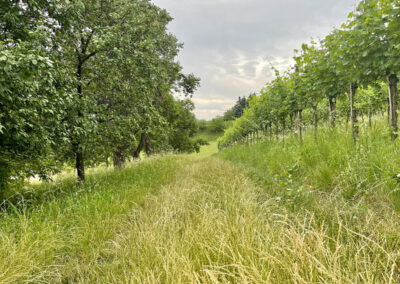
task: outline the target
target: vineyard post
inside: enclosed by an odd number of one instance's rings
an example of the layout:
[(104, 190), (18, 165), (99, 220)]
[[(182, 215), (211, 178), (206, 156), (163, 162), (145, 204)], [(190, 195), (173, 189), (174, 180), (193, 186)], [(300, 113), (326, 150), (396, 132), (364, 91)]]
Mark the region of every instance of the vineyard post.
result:
[(314, 136), (315, 140), (317, 139), (318, 131), (318, 107), (317, 105), (313, 105), (313, 108), (312, 106), (314, 113)]
[(294, 114), (292, 113), (290, 113), (290, 130), (293, 134), (294, 130), (293, 123), (294, 118)]
[(330, 119), (331, 127), (334, 128), (335, 128), (336, 112), (336, 98), (330, 96), (329, 99), (329, 103)]
[(391, 118), (391, 125), (393, 133), (392, 134), (392, 138), (393, 140), (397, 139), (398, 135), (398, 115), (397, 111), (398, 99), (397, 88), (398, 78), (396, 74), (393, 74), (388, 77), (389, 93), (390, 102)]
[(352, 131), (352, 135), (354, 142), (357, 142), (359, 134), (359, 128), (357, 115), (357, 111), (355, 108), (355, 101), (354, 101), (358, 86), (356, 83), (352, 82), (350, 85), (350, 111), (351, 115)]
[(302, 119), (302, 111), (304, 110), (300, 109), (299, 112), (299, 135), (300, 143), (302, 146), (303, 140), (303, 127), (302, 122), (303, 124)]
[(272, 126), (272, 122), (269, 122), (269, 136), (270, 140), (269, 138), (270, 142), (272, 142), (272, 137), (273, 135), (272, 130), (273, 132)]

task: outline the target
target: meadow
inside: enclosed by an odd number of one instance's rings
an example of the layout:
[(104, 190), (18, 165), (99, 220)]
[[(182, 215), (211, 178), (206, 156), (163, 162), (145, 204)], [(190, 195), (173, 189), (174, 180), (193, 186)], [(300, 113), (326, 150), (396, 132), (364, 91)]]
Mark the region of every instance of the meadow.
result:
[(356, 146), (345, 128), (331, 129), (323, 128), (315, 140), (312, 130), (307, 132), (302, 146), (295, 135), (286, 137), (285, 141), (272, 139), (253, 145), (238, 145), (217, 154), (213, 146), (206, 146), (204, 154), (160, 156), (129, 164), (126, 169), (116, 172), (104, 169), (89, 174), (87, 183), (79, 188), (72, 177), (61, 179), (54, 183), (26, 185), (4, 205), (0, 218), (0, 283), (251, 283), (398, 283), (400, 277), (398, 268), (400, 257), (398, 250), (400, 238), (398, 210), (400, 205), (398, 190), (400, 169), (398, 143), (391, 143), (383, 123), (377, 121), (371, 129), (364, 127), (363, 137)]

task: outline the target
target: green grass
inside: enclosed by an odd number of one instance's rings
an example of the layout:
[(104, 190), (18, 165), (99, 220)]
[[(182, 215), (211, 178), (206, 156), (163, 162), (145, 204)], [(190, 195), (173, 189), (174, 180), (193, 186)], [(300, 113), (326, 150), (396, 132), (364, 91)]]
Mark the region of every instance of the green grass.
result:
[(383, 126), (364, 131), (359, 146), (354, 146), (348, 133), (343, 129), (334, 130), (322, 129), (316, 142), (311, 132), (305, 135), (303, 147), (295, 137), (288, 137), (285, 142), (267, 142), (250, 146), (237, 146), (218, 153), (215, 142), (198, 155), (167, 156), (147, 159), (140, 163), (131, 164), (120, 172), (98, 169), (89, 174), (87, 183), (81, 188), (76, 187), (74, 177), (65, 178), (50, 184), (29, 185), (18, 192), (0, 215), (0, 283), (399, 283), (400, 279), (400, 225), (398, 196), (400, 164), (399, 142), (390, 141)]
[[(400, 141), (391, 141), (387, 134), (387, 129), (380, 123), (369, 129), (365, 128), (357, 145), (353, 143), (350, 133), (344, 128), (333, 130), (326, 128), (319, 131), (317, 141), (311, 131), (305, 136), (303, 145), (301, 146), (297, 137), (291, 136), (283, 142), (269, 141), (251, 146), (245, 145), (232, 148), (222, 152), (219, 157), (230, 160), (252, 172), (254, 177), (266, 184), (272, 185), (276, 195), (282, 194), (282, 189), (292, 189), (306, 192), (310, 190), (321, 195), (329, 195), (336, 194), (350, 202), (362, 201), (371, 206), (380, 207), (387, 207), (391, 210), (400, 211), (400, 178), (396, 175), (400, 175)], [(290, 201), (294, 193), (289, 190)]]
[(206, 130), (202, 131), (200, 131), (195, 137), (195, 139), (202, 139), (209, 142), (215, 141), (224, 134), (222, 133), (224, 132), (218, 133), (213, 132)]
[(218, 144), (216, 140), (224, 134), (222, 133), (215, 133), (208, 130), (203, 130), (205, 131), (201, 131), (196, 135), (195, 139), (202, 139), (208, 142), (210, 144), (208, 145), (201, 146), (200, 151), (201, 152), (197, 153), (192, 154), (192, 156), (200, 158), (208, 157), (217, 153), (218, 153)]
[(104, 257), (103, 253), (108, 244), (123, 227), (123, 221), (130, 216), (125, 214), (140, 207), (148, 195), (156, 194), (162, 186), (174, 180), (175, 176), (175, 171), (185, 164), (185, 160), (173, 156), (157, 159), (150, 159), (138, 165), (133, 165), (120, 172), (105, 172), (88, 175), (88, 180), (84, 187), (78, 188), (73, 177), (65, 179), (54, 184), (44, 184), (25, 187), (21, 193), (16, 195), (11, 199), (14, 204), (9, 204), (7, 209), (0, 215), (0, 283), (26, 282), (30, 283), (49, 282), (68, 282), (83, 281), (94, 263), (102, 262)]
[(306, 135), (302, 146), (296, 136), (287, 137), (285, 143), (273, 140), (255, 145), (241, 145), (221, 152), (218, 157), (228, 160), (239, 166), (259, 187), (258, 197), (260, 204), (274, 199), (279, 209), (273, 213), (282, 212), (289, 230), (283, 233), (283, 238), (290, 243), (279, 246), (282, 253), (280, 260), (287, 269), (284, 273), (294, 282), (359, 283), (398, 283), (400, 279), (399, 271), (400, 257), (398, 250), (400, 243), (400, 219), (398, 214), (400, 209), (400, 142), (389, 140), (387, 128), (379, 121), (370, 129), (364, 127), (359, 143), (355, 145), (352, 141), (351, 134), (344, 128), (333, 130), (326, 128), (319, 132), (317, 141), (311, 130)]
[(197, 157), (201, 158), (208, 157), (218, 153), (218, 145), (217, 141), (211, 141), (210, 140), (209, 145), (202, 146), (199, 153), (194, 153), (191, 155)]

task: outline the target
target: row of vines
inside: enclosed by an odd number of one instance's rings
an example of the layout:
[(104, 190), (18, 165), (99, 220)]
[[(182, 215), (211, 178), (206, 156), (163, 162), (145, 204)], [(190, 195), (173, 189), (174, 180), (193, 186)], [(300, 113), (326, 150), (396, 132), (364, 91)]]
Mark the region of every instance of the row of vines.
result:
[(370, 126), (373, 116), (387, 113), (392, 139), (398, 139), (398, 74), (400, 70), (400, 0), (364, 0), (359, 3), (354, 12), (350, 13), (346, 22), (339, 28), (334, 29), (330, 34), (320, 41), (314, 41), (302, 45), (300, 50), (295, 50), (295, 65), (282, 75), (275, 69), (276, 78), (262, 89), (259, 96), (253, 97), (243, 116), (235, 121), (232, 127), (227, 130), (224, 136), (219, 139), (219, 148), (223, 149), (241, 141), (246, 141), (256, 133), (260, 132), (285, 136), (285, 131), (292, 131), (297, 133), (301, 142), (304, 129), (312, 127), (317, 135), (320, 121), (330, 122), (331, 127), (335, 128), (337, 124), (350, 123), (354, 141), (358, 141), (359, 133), (359, 123), (360, 117), (368, 119)]

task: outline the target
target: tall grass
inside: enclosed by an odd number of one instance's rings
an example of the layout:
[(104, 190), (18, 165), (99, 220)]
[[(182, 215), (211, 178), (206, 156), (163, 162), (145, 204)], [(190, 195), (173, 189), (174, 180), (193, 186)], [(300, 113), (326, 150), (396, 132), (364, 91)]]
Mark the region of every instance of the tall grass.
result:
[[(44, 184), (25, 187), (23, 191), (11, 200), (7, 207), (0, 215), (0, 283), (7, 283), (24, 282), (28, 283), (73, 282), (77, 274), (83, 278), (86, 272), (95, 263), (102, 260), (102, 251), (110, 240), (122, 229), (122, 219), (127, 218), (125, 214), (142, 203), (149, 194), (155, 194), (162, 185), (171, 182), (174, 178), (175, 170), (180, 167), (177, 158), (172, 156), (164, 158), (150, 160), (130, 167), (120, 172), (106, 172), (89, 175), (88, 180), (84, 187), (78, 188), (75, 184), (75, 179), (71, 178), (60, 181), (55, 184)], [(185, 162), (180, 159), (179, 163)]]
[(121, 219), (121, 228), (114, 237), (99, 249), (95, 259), (90, 256), (77, 263), (74, 271), (68, 271), (66, 280), (75, 282), (130, 283), (396, 283), (400, 280), (398, 272), (399, 253), (397, 240), (388, 236), (389, 224), (393, 224), (392, 220), (386, 220), (372, 211), (367, 211), (362, 214), (333, 202), (323, 205), (329, 212), (331, 222), (325, 223), (311, 212), (304, 209), (302, 213), (294, 214), (274, 198), (268, 198), (261, 187), (257, 186), (238, 168), (230, 163), (213, 158), (195, 160), (179, 172), (175, 181), (164, 187), (158, 195), (146, 201), (141, 208), (131, 211), (128, 218)]
[[(124, 251), (134, 245), (137, 238), (145, 242), (131, 251), (143, 257), (149, 250), (154, 252), (138, 264), (139, 269), (134, 275), (140, 275), (140, 279), (155, 280), (161, 282), (245, 282), (259, 283), (263, 282), (286, 283), (307, 282), (350, 283), (379, 281), (388, 283), (398, 278), (396, 261), (399, 260), (395, 242), (389, 241), (381, 230), (385, 227), (372, 212), (362, 216), (367, 219), (342, 218), (352, 213), (339, 206), (329, 214), (332, 220), (330, 224), (318, 221), (313, 213), (304, 210), (303, 214), (292, 214), (273, 198), (270, 198), (238, 169), (231, 164), (212, 159), (193, 165), (176, 184), (166, 190), (148, 210), (145, 218), (137, 223), (130, 236), (124, 239)], [(162, 227), (151, 224), (150, 220), (160, 220)], [(155, 240), (157, 249), (151, 250)], [(259, 198), (265, 198), (262, 203)]]
[(0, 215), (0, 283), (30, 283), (399, 283), (400, 246), (400, 226), (397, 201), (398, 145), (383, 137), (384, 128), (379, 126), (364, 135), (358, 146), (353, 145), (350, 137), (344, 129), (321, 131), (317, 142), (311, 134), (306, 135), (303, 146), (299, 145), (295, 137), (286, 139), (286, 144), (271, 142), (250, 146), (238, 146), (222, 152), (215, 157), (173, 156), (149, 160), (120, 172), (108, 172), (93, 174), (84, 188), (78, 190), (69, 179), (54, 184), (37, 186), (30, 195), (23, 194)]
[[(398, 213), (400, 209), (399, 189), (400, 185), (400, 160), (399, 141), (391, 141), (384, 123), (376, 122), (372, 128), (364, 127), (358, 144), (353, 143), (351, 135), (345, 127), (334, 129), (324, 128), (320, 130), (316, 140), (313, 132), (309, 130), (301, 146), (297, 136), (288, 136), (284, 142), (269, 141), (259, 144), (238, 146), (224, 151), (218, 155), (237, 164), (259, 184), (258, 198), (260, 203), (274, 198), (279, 207), (286, 212), (284, 224), (290, 230), (281, 233), (289, 244), (279, 244), (283, 256), (279, 261), (291, 263), (291, 270), (284, 272), (288, 277), (300, 277), (291, 279), (295, 282), (364, 283), (396, 283), (400, 281), (398, 267), (400, 263), (398, 248), (400, 244), (400, 219)], [(315, 278), (311, 263), (324, 265), (318, 269), (319, 276)], [(309, 244), (309, 238), (318, 243)], [(360, 270), (360, 263), (365, 267)]]
[(272, 185), (269, 193), (292, 200), (296, 192), (301, 193), (310, 192), (314, 194), (328, 196), (339, 194), (348, 201), (357, 202), (362, 201), (369, 206), (380, 207), (388, 207), (388, 209), (400, 210), (400, 141), (391, 141), (384, 123), (376, 122), (373, 128), (363, 128), (360, 140), (357, 144), (353, 143), (351, 135), (344, 127), (333, 130), (329, 128), (323, 128), (318, 132), (318, 136), (316, 140), (311, 129), (304, 138), (304, 142), (301, 146), (298, 137), (292, 135), (283, 141), (276, 142), (275, 140), (249, 146), (238, 146), (224, 151), (218, 156), (232, 161), (243, 166), (253, 173), (253, 176), (267, 184)]

